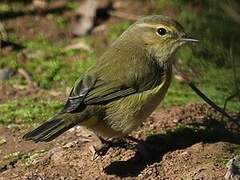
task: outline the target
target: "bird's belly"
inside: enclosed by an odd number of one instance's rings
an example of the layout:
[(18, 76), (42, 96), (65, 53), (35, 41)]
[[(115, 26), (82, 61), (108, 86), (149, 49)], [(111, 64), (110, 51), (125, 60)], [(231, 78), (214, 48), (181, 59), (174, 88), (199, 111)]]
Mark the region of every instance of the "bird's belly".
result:
[(128, 96), (119, 100), (112, 102), (107, 105), (106, 116), (107, 117), (103, 120), (105, 124), (116, 132), (120, 135), (124, 134), (128, 134), (142, 124), (142, 123), (153, 111), (159, 104), (161, 102), (165, 95), (170, 84), (171, 80), (169, 78), (169, 81), (167, 81), (161, 85), (151, 90), (150, 90), (140, 93)]
[(91, 127), (90, 128), (97, 136), (102, 138), (106, 140), (113, 138), (117, 138), (127, 135), (122, 132), (123, 131), (118, 131), (109, 126), (107, 122), (102, 120), (98, 121), (98, 123)]
[(114, 138), (118, 138), (124, 136), (128, 134), (139, 126), (152, 112), (156, 108), (163, 98), (167, 90), (168, 89), (161, 89), (161, 92), (157, 93), (157, 89), (152, 91), (147, 91), (143, 93), (130, 96), (121, 99), (114, 102), (109, 103), (106, 108), (106, 118), (102, 119), (98, 117), (93, 117), (89, 119), (86, 126), (90, 129), (95, 132), (96, 135), (106, 139)]

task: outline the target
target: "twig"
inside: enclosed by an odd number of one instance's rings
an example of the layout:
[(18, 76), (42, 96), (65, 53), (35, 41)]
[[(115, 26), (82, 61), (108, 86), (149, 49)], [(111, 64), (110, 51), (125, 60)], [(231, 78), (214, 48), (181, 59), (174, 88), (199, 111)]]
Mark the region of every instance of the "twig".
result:
[(217, 105), (203, 93), (198, 89), (192, 81), (191, 81), (185, 76), (184, 75), (179, 69), (175, 67), (176, 71), (178, 74), (186, 84), (188, 84), (189, 87), (199, 96), (208, 104), (214, 109), (222, 114), (239, 127), (240, 127), (240, 125), (237, 120), (236, 120), (233, 118), (225, 111), (220, 107)]
[(34, 84), (31, 77), (28, 73), (27, 71), (22, 68), (19, 68), (17, 71), (20, 75), (24, 77), (29, 85), (33, 85)]
[(225, 110), (227, 106), (228, 101), (232, 100), (233, 98), (239, 95), (239, 92), (237, 92), (233, 94), (225, 99), (225, 101), (223, 109)]

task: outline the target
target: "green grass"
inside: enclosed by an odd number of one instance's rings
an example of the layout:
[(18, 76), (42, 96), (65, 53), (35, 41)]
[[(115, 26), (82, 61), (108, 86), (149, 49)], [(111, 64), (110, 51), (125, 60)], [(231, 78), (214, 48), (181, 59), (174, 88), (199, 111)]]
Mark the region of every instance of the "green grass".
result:
[[(169, 7), (176, 10), (177, 18), (184, 26), (187, 31), (200, 40), (199, 44), (192, 47), (186, 47), (182, 49), (177, 53), (177, 57), (182, 59), (183, 63), (181, 69), (187, 72), (193, 67), (199, 72), (200, 76), (198, 77), (191, 76), (191, 78), (201, 90), (215, 102), (222, 107), (225, 99), (234, 93), (236, 84), (234, 83), (233, 72), (233, 60), (237, 61), (235, 65), (238, 73), (240, 70), (240, 64), (238, 60), (240, 56), (238, 49), (239, 43), (239, 25), (234, 22), (231, 18), (225, 15), (220, 2), (215, 0), (211, 1), (204, 1), (174, 0), (170, 1), (164, 0), (156, 0), (154, 8), (147, 14), (159, 14)], [(21, 52), (13, 51), (7, 55), (0, 52), (0, 68), (10, 68), (16, 70), (19, 68), (23, 68), (31, 75), (33, 80), (42, 90), (54, 90), (62, 93), (66, 91), (66, 87), (71, 87), (78, 78), (92, 65), (97, 61), (96, 52), (89, 52), (81, 50), (70, 50), (63, 53), (63, 49), (72, 42), (53, 41), (39, 30), (39, 33), (32, 37), (17, 37), (12, 28), (9, 38), (11, 41), (21, 42), (25, 45), (26, 49)], [(28, 98), (5, 101), (0, 104), (0, 124), (4, 125), (15, 124), (29, 124), (48, 118), (59, 108), (62, 103), (49, 99), (43, 98), (43, 100), (32, 100)], [(183, 105), (192, 102), (197, 102), (202, 101), (188, 86), (174, 79), (170, 88), (164, 101), (163, 106), (168, 107), (175, 105)], [(116, 39), (125, 30), (132, 24), (132, 21), (122, 20), (118, 21), (107, 28), (106, 37), (108, 45)], [(56, 26), (64, 30), (70, 23), (68, 18), (53, 15)], [(10, 85), (25, 85), (28, 83), (21, 77), (17, 75), (7, 82)], [(228, 107), (230, 111), (239, 112), (240, 108), (240, 103), (237, 97), (230, 102)], [(15, 8), (5, 3), (0, 3), (0, 11), (9, 11), (13, 9), (20, 9), (25, 6), (19, 2)], [(88, 44), (93, 45), (97, 40), (92, 36), (88, 36), (83, 38)], [(78, 7), (74, 1), (68, 1), (67, 8), (74, 10)], [(28, 22), (29, 28), (34, 28), (34, 22)], [(75, 56), (79, 57), (79, 60), (68, 60)], [(230, 49), (233, 53), (230, 57)], [(145, 3), (149, 1), (141, 0)]]
[(69, 9), (76, 10), (79, 8), (79, 4), (75, 1), (71, 0), (69, 0), (67, 4), (67, 6)]
[(130, 21), (123, 21), (118, 23), (117, 23), (113, 25), (109, 28), (107, 32), (107, 36), (112, 42), (118, 38), (116, 37), (119, 37), (122, 33), (123, 32), (133, 23)]
[(3, 158), (4, 160), (13, 161), (11, 162), (16, 161), (20, 159), (22, 155), (20, 151), (16, 151), (18, 152), (14, 152), (4, 156)]
[[(39, 87), (45, 89), (49, 89), (53, 88), (60, 89), (64, 86), (72, 86), (75, 80), (76, 80), (92, 65), (96, 62), (96, 54), (93, 52), (89, 52), (81, 50), (76, 50), (62, 51), (63, 47), (57, 46), (53, 43), (48, 40), (44, 35), (40, 33), (36, 38), (27, 40), (25, 43), (27, 49), (24, 53), (24, 55), (19, 56), (18, 52), (14, 52), (9, 55), (2, 57), (0, 63), (0, 68), (8, 67), (15, 70), (18, 68), (22, 68), (26, 70), (32, 77), (33, 81), (37, 83)], [(71, 61), (66, 60), (67, 58), (75, 55), (79, 55), (79, 60)], [(16, 78), (9, 80), (15, 83), (17, 78), (19, 84), (25, 84), (27, 83), (20, 79), (16, 75)]]
[[(234, 86), (233, 82), (231, 80), (232, 76), (231, 69), (222, 69), (217, 71), (213, 68), (209, 67), (206, 72), (202, 72), (203, 74), (200, 79), (193, 79), (193, 82), (194, 80), (196, 86), (208, 97), (221, 107), (223, 107), (226, 98), (232, 95), (233, 94), (232, 89)], [(177, 81), (179, 80), (174, 79), (172, 84), (169, 89), (165, 99), (164, 100), (163, 106), (168, 107), (170, 107), (174, 105), (182, 105), (186, 104), (190, 102), (204, 102), (187, 84)], [(237, 97), (231, 101), (230, 100), (227, 107), (229, 111), (237, 112), (240, 110), (240, 102)], [(224, 76), (220, 76), (220, 74), (224, 74)], [(226, 79), (231, 79), (229, 80)]]
[(0, 105), (0, 113), (1, 115), (0, 120), (0, 124), (5, 125), (13, 124), (20, 127), (29, 124), (38, 122), (43, 121), (49, 118), (57, 111), (58, 111), (62, 104), (61, 102), (48, 99), (39, 100), (27, 99), (20, 99), (22, 100), (18, 100), (8, 101)]
[(67, 28), (67, 27), (69, 24), (69, 22), (67, 18), (61, 16), (57, 16), (56, 18), (56, 22), (58, 27), (63, 29)]
[(47, 153), (47, 150), (43, 149), (38, 151), (32, 152), (31, 152), (27, 154), (22, 155), (21, 160), (22, 163), (25, 167), (29, 167), (33, 165), (42, 157)]

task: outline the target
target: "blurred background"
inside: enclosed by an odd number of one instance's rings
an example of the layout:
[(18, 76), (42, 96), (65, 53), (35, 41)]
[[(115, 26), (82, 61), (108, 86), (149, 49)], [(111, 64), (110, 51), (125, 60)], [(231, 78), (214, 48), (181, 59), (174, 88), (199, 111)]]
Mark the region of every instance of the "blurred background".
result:
[[(112, 1), (106, 0), (54, 0), (29, 0), (13, 1), (4, 0), (0, 1), (1, 39), (0, 66), (0, 124), (24, 127), (46, 119), (61, 106), (75, 80), (88, 68), (96, 62), (100, 56), (122, 32), (130, 26), (139, 17), (151, 14), (161, 14), (168, 15), (178, 20), (192, 36), (201, 41), (193, 47), (185, 47), (177, 53), (178, 65), (205, 94), (220, 106), (222, 107), (228, 98), (227, 110), (238, 113), (240, 109), (240, 53), (239, 49), (240, 35), (240, 6), (238, 1), (230, 0), (226, 1), (208, 0), (199, 1), (195, 0), (130, 0), (126, 1), (116, 0)], [(180, 81), (176, 77), (161, 107), (168, 107), (202, 101), (187, 85)]]
[[(121, 33), (140, 17), (155, 14), (161, 14), (170, 16), (178, 20), (193, 37), (199, 39), (199, 44), (182, 48), (176, 55), (177, 65), (203, 93), (221, 107), (226, 106), (226, 111), (237, 116), (240, 115), (240, 30), (240, 1), (235, 0), (135, 0), (12, 0), (0, 0), (0, 35), (1, 40), (0, 59), (0, 172), (6, 171), (11, 164), (21, 159), (23, 164), (18, 167), (29, 167), (37, 156), (47, 152), (45, 145), (34, 145), (42, 150), (32, 152), (33, 145), (22, 142), (21, 137), (24, 132), (35, 127), (50, 117), (62, 107), (75, 81), (92, 65), (98, 61), (101, 55)], [(203, 117), (208, 110), (205, 106), (193, 105), (204, 102), (187, 84), (180, 80), (179, 76), (175, 73), (174, 79), (165, 99), (158, 110), (171, 109), (170, 117), (163, 114), (155, 115), (166, 123), (155, 123), (155, 125), (149, 125), (141, 132), (144, 136), (151, 135), (157, 132), (165, 132), (166, 128), (173, 129), (172, 121), (177, 133), (183, 127), (176, 119), (187, 119), (188, 115), (194, 118)], [(186, 143), (185, 139), (194, 136), (187, 134), (182, 142)], [(204, 134), (203, 137), (214, 137), (210, 134)], [(7, 165), (1, 165), (2, 162), (11, 162)], [(226, 159), (216, 159), (225, 163)], [(173, 141), (179, 136), (174, 136)], [(184, 165), (180, 165), (180, 171)], [(195, 141), (190, 140), (190, 144)], [(189, 167), (194, 167), (191, 163)], [(215, 170), (219, 173), (223, 171)], [(223, 157), (220, 153), (219, 157)]]

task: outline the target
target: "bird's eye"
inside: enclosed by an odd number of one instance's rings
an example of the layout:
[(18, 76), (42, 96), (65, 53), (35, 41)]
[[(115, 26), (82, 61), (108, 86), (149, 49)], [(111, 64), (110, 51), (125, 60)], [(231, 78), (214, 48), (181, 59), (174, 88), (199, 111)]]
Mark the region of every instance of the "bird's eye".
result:
[(162, 36), (166, 35), (167, 31), (165, 28), (159, 28), (158, 27), (157, 32), (160, 36)]

